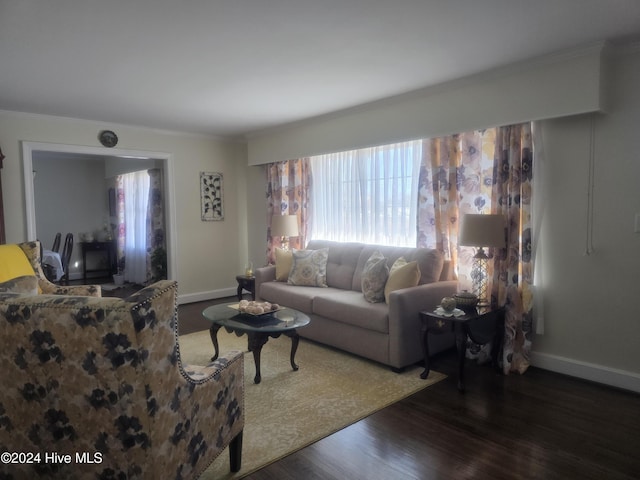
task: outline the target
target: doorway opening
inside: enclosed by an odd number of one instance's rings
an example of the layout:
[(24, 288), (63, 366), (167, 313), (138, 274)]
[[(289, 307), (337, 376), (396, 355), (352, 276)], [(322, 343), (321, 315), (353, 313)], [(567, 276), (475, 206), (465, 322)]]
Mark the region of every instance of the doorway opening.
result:
[[(143, 169), (154, 169), (162, 171), (164, 221), (165, 225), (164, 250), (166, 261), (166, 278), (176, 279), (176, 229), (173, 161), (170, 153), (95, 147), (28, 142), (22, 142), (24, 175), (25, 203), (27, 218), (27, 235), (29, 240), (39, 239), (46, 247), (53, 239), (56, 232), (63, 229), (74, 234), (78, 241), (115, 239), (114, 224), (114, 190), (110, 186), (117, 175)], [(86, 269), (90, 261), (83, 257), (81, 249), (77, 248), (70, 263), (72, 278), (87, 277)]]

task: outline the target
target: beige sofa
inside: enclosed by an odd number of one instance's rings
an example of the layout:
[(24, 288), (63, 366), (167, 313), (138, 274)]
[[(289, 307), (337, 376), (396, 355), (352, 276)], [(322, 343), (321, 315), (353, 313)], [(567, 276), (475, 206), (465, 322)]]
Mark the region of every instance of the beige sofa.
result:
[[(307, 250), (329, 249), (326, 267), (326, 287), (292, 285), (284, 281), (276, 281), (276, 266), (272, 265), (259, 268), (255, 271), (257, 299), (272, 302), (299, 310), (310, 316), (311, 323), (299, 331), (300, 336), (347, 351), (389, 366), (398, 371), (423, 359), (420, 310), (434, 310), (443, 297), (455, 294), (457, 287), (457, 282), (440, 252), (429, 249), (367, 245), (359, 243), (345, 243), (315, 240), (309, 243)], [(371, 303), (366, 300), (362, 292), (362, 277), (366, 262), (376, 250), (384, 256), (389, 267), (401, 256), (409, 262), (416, 261), (420, 271), (419, 285), (394, 291), (388, 295), (388, 302)], [(429, 337), (429, 350), (432, 355), (454, 346), (453, 335), (440, 335)]]

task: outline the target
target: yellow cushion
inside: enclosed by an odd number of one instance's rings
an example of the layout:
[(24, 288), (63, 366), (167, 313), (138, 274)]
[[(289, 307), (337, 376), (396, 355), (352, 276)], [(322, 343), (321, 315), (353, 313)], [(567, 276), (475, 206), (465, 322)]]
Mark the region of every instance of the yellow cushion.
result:
[(392, 291), (417, 286), (420, 279), (420, 272), (417, 261), (407, 262), (403, 257), (401, 257), (395, 261), (390, 270), (388, 279), (384, 291), (385, 299), (386, 303), (389, 303), (389, 296)]
[(23, 276), (33, 276), (35, 273), (23, 250), (18, 245), (12, 244), (0, 245), (0, 283)]
[(276, 262), (275, 260), (276, 272), (276, 281), (281, 281), (286, 282), (292, 267), (293, 259), (292, 251), (286, 250), (280, 248), (276, 248), (275, 254)]

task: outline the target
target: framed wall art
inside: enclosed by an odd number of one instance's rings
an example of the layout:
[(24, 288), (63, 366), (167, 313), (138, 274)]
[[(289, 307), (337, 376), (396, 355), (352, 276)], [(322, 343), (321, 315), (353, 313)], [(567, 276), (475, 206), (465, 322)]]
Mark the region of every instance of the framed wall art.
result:
[(219, 221), (224, 219), (223, 188), (223, 177), (222, 173), (206, 172), (200, 172), (200, 179), (201, 207), (201, 217), (202, 221)]

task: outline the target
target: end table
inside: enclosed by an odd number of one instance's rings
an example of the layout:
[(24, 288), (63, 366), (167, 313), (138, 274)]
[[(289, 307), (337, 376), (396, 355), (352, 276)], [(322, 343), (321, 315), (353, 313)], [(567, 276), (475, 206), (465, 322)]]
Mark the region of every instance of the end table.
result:
[(425, 369), (421, 375), (421, 379), (427, 379), (430, 369), (428, 339), (429, 334), (440, 334), (454, 331), (458, 358), (458, 389), (461, 393), (465, 391), (464, 382), (464, 367), (467, 345), (467, 336), (476, 343), (483, 345), (493, 340), (491, 354), (493, 366), (498, 368), (498, 356), (501, 350), (504, 333), (504, 308), (479, 307), (464, 312), (461, 316), (444, 316), (431, 311), (420, 311), (420, 316), (422, 324), (423, 348)]
[(242, 293), (244, 289), (251, 293), (252, 300), (255, 300), (255, 276), (237, 275), (236, 280), (238, 284), (237, 292), (237, 296), (238, 300), (242, 300)]

